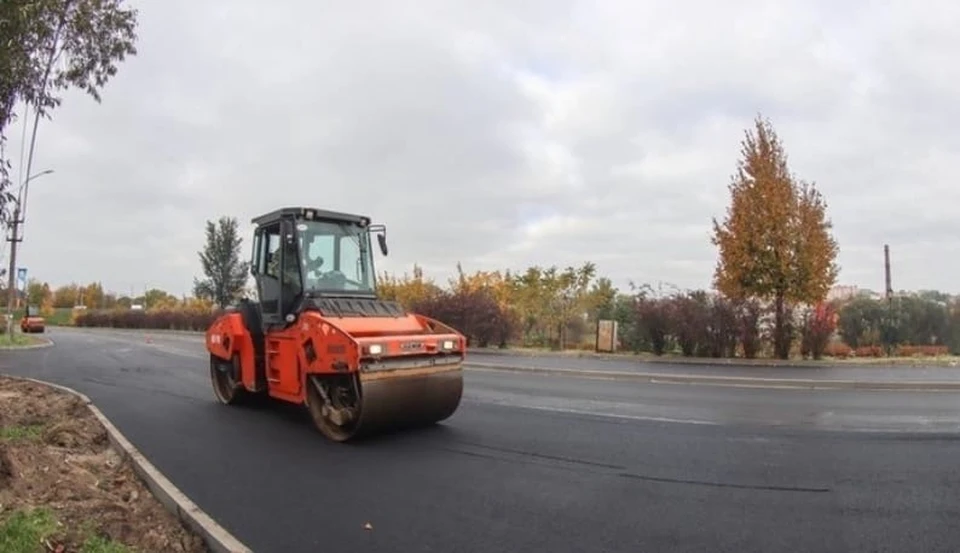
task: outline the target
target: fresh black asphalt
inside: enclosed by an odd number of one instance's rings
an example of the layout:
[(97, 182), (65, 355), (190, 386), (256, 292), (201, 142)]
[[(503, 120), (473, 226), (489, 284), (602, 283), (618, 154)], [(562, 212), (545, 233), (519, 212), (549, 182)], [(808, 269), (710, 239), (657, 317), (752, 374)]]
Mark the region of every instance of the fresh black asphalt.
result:
[(298, 409), (222, 407), (213, 402), (202, 345), (195, 336), (155, 336), (146, 344), (143, 333), (52, 330), (55, 347), (29, 351), (0, 351), (1, 372), (30, 376), (70, 386), (86, 394), (181, 489), (236, 536), (258, 552), (317, 551), (459, 551), (470, 552), (535, 551), (718, 551), (960, 551), (960, 470), (960, 399), (949, 393), (771, 390), (647, 384), (493, 372), (467, 372), (464, 405), (451, 419), (435, 427), (348, 445), (325, 442)]

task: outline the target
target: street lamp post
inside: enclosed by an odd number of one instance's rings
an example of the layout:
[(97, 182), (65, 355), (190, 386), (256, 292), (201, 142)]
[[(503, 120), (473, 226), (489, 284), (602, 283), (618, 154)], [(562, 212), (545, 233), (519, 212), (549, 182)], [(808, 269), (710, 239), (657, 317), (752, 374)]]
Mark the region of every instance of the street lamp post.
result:
[(11, 232), (10, 236), (7, 240), (11, 243), (8, 273), (8, 303), (7, 310), (8, 314), (7, 327), (8, 336), (12, 334), (13, 324), (13, 313), (17, 294), (15, 278), (16, 278), (16, 266), (17, 244), (24, 239), (20, 235), (20, 227), (24, 220), (21, 220), (22, 202), (26, 197), (20, 196), (31, 180), (47, 174), (53, 173), (52, 168), (27, 177), (21, 186), (16, 199), (11, 226)]

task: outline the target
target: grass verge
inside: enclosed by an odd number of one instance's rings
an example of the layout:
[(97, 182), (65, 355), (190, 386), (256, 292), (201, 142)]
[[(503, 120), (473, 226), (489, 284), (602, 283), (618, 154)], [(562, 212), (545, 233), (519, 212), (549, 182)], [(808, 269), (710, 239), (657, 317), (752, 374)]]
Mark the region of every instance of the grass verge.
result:
[(0, 348), (14, 348), (41, 344), (46, 342), (46, 340), (38, 336), (23, 333), (15, 330), (12, 335), (6, 333), (0, 334)]
[[(53, 510), (47, 507), (17, 509), (6, 517), (0, 528), (0, 551), (7, 553), (24, 553), (55, 552), (68, 553), (68, 549), (58, 542), (57, 536), (62, 525)], [(83, 530), (82, 541), (76, 549), (77, 553), (135, 553), (135, 550), (122, 543), (97, 534), (93, 527), (86, 525)]]

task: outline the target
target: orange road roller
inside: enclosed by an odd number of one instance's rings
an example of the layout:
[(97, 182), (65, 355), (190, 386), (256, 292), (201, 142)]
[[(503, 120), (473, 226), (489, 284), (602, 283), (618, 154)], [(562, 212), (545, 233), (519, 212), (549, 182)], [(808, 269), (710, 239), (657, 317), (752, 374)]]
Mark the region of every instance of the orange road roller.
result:
[(256, 282), (257, 301), (244, 298), (213, 322), (205, 333), (214, 395), (221, 404), (234, 405), (259, 395), (304, 406), (317, 429), (328, 439), (340, 442), (389, 430), (432, 424), (449, 418), (459, 407), (463, 388), (462, 368), (466, 351), (466, 337), (445, 323), (408, 311), (397, 302), (383, 300), (377, 291), (371, 235), (375, 233), (381, 254), (388, 255), (385, 225), (372, 225), (369, 217), (304, 207), (286, 207), (255, 218), (250, 271)]

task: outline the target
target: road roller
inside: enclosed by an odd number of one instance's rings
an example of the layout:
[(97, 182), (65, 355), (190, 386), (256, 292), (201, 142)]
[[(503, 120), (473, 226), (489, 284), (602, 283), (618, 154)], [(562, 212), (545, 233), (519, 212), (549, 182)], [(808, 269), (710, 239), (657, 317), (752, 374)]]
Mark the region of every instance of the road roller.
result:
[(226, 405), (242, 404), (258, 396), (304, 406), (317, 430), (330, 440), (342, 442), (390, 430), (433, 424), (449, 418), (460, 405), (463, 387), (462, 370), (466, 352), (466, 337), (449, 325), (382, 298), (377, 287), (371, 236), (375, 234), (381, 254), (387, 256), (386, 227), (364, 216), (306, 207), (285, 207), (251, 219), (254, 226), (250, 270), (256, 285), (256, 299), (244, 298), (228, 308), (207, 329), (205, 335), (213, 393), (217, 401)]

